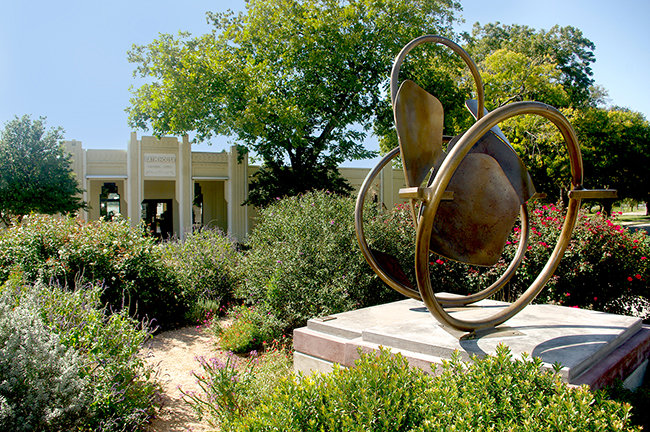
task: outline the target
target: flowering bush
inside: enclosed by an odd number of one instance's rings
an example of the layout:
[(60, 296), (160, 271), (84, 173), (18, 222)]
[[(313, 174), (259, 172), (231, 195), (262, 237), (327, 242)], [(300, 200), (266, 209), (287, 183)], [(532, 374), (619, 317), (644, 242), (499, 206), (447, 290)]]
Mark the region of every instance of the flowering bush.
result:
[(204, 229), (187, 233), (184, 239), (174, 239), (165, 243), (163, 247), (163, 257), (168, 266), (173, 269), (182, 289), (183, 297), (190, 307), (190, 321), (202, 321), (211, 310), (213, 313), (232, 300), (235, 282), (235, 271), (239, 255), (232, 239), (218, 229)]
[(85, 222), (72, 218), (59, 218), (41, 215), (33, 215), (24, 218), (22, 223), (0, 232), (0, 283), (4, 282), (12, 271), (20, 271), (28, 281), (43, 281), (58, 280), (62, 285), (72, 287), (80, 281), (103, 285), (102, 300), (115, 311), (127, 306), (130, 313), (156, 319), (160, 326), (172, 326), (182, 321), (187, 304), (174, 273), (162, 260), (161, 248), (142, 230), (131, 228), (126, 220)]
[(276, 319), (272, 312), (263, 303), (262, 305), (249, 307), (245, 306), (240, 306), (232, 307), (228, 312), (228, 317), (232, 319), (230, 325), (226, 326), (222, 326), (218, 320), (213, 320), (210, 328), (220, 339), (221, 348), (230, 351), (237, 353), (247, 353), (253, 350), (258, 350), (262, 348), (265, 342), (275, 340), (282, 337), (281, 331), (283, 327), (283, 323)]
[[(568, 247), (557, 269), (536, 301), (553, 303), (561, 305), (589, 308), (614, 313), (641, 313), (634, 305), (643, 299), (650, 299), (650, 268), (648, 261), (650, 254), (650, 241), (644, 231), (631, 232), (617, 224), (615, 218), (609, 219), (600, 214), (589, 215), (581, 211)], [(529, 206), (530, 233), (525, 257), (512, 279), (496, 297), (512, 302), (523, 293), (540, 274), (557, 242), (564, 221), (565, 211), (560, 205), (534, 203)], [(521, 227), (517, 223), (507, 241), (502, 257), (494, 267), (486, 268), (467, 265), (432, 254), (430, 265), (432, 281), (437, 290), (465, 294), (479, 291), (495, 281), (514, 258), (520, 238)], [(413, 266), (415, 243), (415, 231), (408, 209), (404, 206), (398, 206), (391, 212), (388, 221), (403, 227), (403, 236), (408, 241), (398, 240), (401, 248), (408, 252), (399, 256), (400, 262), (412, 281), (415, 281)]]
[(0, 302), (0, 429), (7, 431), (55, 431), (67, 429), (79, 425), (86, 414), (86, 406), (91, 399), (89, 382), (82, 376), (80, 356), (74, 350), (61, 344), (58, 335), (47, 330), (32, 299), (15, 306), (6, 302)]
[(212, 426), (227, 430), (231, 426), (235, 419), (246, 415), (266, 397), (270, 394), (280, 380), (290, 374), (292, 370), (292, 360), (284, 351), (275, 347), (266, 351), (261, 356), (252, 351), (248, 358), (239, 358), (231, 352), (227, 352), (225, 361), (214, 358), (206, 359), (200, 356), (197, 360), (201, 366), (201, 370), (193, 373), (201, 390), (197, 392), (188, 392), (181, 390), (186, 399), (201, 418), (205, 418)]
[(598, 310), (613, 312), (625, 312), (626, 306), (617, 300), (624, 298), (632, 299), (638, 297), (650, 299), (650, 267), (647, 262), (650, 255), (650, 242), (644, 229), (633, 233), (617, 224), (615, 218), (609, 219), (600, 214), (591, 217), (581, 214), (572, 241), (560, 266), (560, 278), (551, 293), (553, 301), (570, 306), (591, 307)]

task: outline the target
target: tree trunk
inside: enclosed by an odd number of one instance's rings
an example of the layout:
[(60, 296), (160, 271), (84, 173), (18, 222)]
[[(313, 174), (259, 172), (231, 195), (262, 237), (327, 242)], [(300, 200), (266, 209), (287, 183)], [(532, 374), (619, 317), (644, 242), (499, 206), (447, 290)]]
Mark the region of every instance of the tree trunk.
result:
[(607, 217), (611, 217), (613, 205), (615, 200), (611, 199), (604, 199), (603, 202), (603, 212)]

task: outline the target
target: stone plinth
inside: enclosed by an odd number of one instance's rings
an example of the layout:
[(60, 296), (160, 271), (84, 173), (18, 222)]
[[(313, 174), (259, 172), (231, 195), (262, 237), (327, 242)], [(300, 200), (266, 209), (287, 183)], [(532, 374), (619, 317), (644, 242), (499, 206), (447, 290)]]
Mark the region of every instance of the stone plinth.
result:
[[(430, 314), (422, 302), (410, 299), (310, 320), (307, 326), (294, 331), (294, 367), (296, 371), (330, 371), (334, 362), (350, 368), (359, 356), (359, 349), (366, 353), (382, 346), (404, 355), (412, 365), (430, 371), (430, 364), (440, 364), (457, 349), (465, 361), (473, 355), (482, 356), (494, 353), (500, 343), (507, 344), (516, 359), (524, 353), (540, 358), (549, 369), (555, 362), (563, 365), (561, 375), (566, 382), (572, 384), (586, 384), (595, 389), (611, 384), (618, 378), (626, 380), (629, 387), (634, 387), (641, 383), (650, 352), (650, 327), (642, 325), (641, 319), (553, 305), (530, 305), (495, 331), (480, 333), (472, 337), (441, 325)], [(494, 314), (508, 303), (485, 300), (469, 307), (447, 309), (452, 315), (465, 319), (475, 319)]]

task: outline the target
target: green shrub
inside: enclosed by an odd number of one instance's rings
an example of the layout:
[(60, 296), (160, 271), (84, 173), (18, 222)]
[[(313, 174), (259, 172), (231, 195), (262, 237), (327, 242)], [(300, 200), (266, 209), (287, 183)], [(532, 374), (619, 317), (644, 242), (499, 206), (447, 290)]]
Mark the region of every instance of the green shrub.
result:
[(52, 279), (57, 280), (63, 285), (72, 287), (79, 282), (84, 283), (103, 284), (102, 301), (109, 304), (114, 311), (127, 305), (130, 313), (155, 319), (158, 324), (165, 327), (177, 325), (183, 321), (183, 315), (188, 307), (173, 271), (162, 259), (161, 249), (144, 230), (131, 228), (126, 220), (83, 222), (76, 219), (37, 215), (29, 215), (21, 224), (2, 231), (0, 235), (0, 283), (4, 282), (12, 271), (20, 271), (28, 281), (43, 281), (47, 283)]
[(558, 375), (541, 370), (541, 359), (514, 359), (506, 346), (500, 346), (495, 355), (475, 360), (470, 364), (460, 362), (458, 353), (443, 365), (441, 376), (433, 377), (417, 369), (411, 369), (403, 357), (384, 350), (377, 354), (363, 355), (352, 369), (337, 368), (330, 374), (319, 374), (281, 380), (279, 386), (247, 415), (238, 418), (227, 430), (242, 431), (365, 431), (370, 430), (393, 431), (571, 431), (600, 430), (623, 431), (638, 430), (630, 425), (630, 406), (608, 400), (602, 392), (591, 393), (586, 387), (572, 388), (562, 383)]
[(44, 325), (32, 298), (27, 298), (23, 303), (16, 306), (5, 302), (0, 302), (0, 429), (7, 431), (52, 431), (67, 430), (79, 425), (86, 415), (87, 405), (92, 399), (89, 383), (82, 373), (81, 359), (74, 349), (64, 346), (59, 340), (59, 336), (49, 331)]
[(262, 305), (257, 307), (252, 307), (240, 306), (231, 308), (228, 312), (228, 315), (232, 320), (229, 326), (222, 326), (218, 320), (213, 320), (211, 325), (213, 332), (220, 338), (220, 345), (222, 349), (238, 353), (247, 353), (253, 350), (258, 350), (262, 348), (263, 344), (281, 338), (281, 329), (285, 327), (284, 324), (276, 319), (271, 311), (270, 311)]
[[(364, 260), (357, 243), (354, 228), (354, 200), (323, 192), (311, 192), (304, 195), (282, 199), (260, 211), (258, 222), (247, 245), (248, 249), (241, 266), (241, 280), (237, 290), (238, 296), (251, 304), (264, 303), (280, 322), (285, 324), (285, 331), (304, 325), (310, 318), (344, 311), (389, 301), (400, 297), (380, 281)], [(370, 209), (366, 212), (368, 220), (373, 217)]]
[(186, 401), (191, 405), (200, 418), (205, 419), (214, 427), (220, 427), (225, 430), (238, 418), (247, 415), (262, 399), (270, 394), (277, 384), (278, 380), (289, 375), (292, 370), (292, 363), (285, 351), (273, 348), (259, 356), (255, 352), (248, 358), (240, 358), (228, 352), (225, 362), (215, 358), (208, 359), (198, 358), (202, 371), (193, 373), (201, 390), (197, 392), (186, 392), (181, 389)]
[(216, 312), (219, 308), (232, 300), (235, 282), (235, 271), (238, 260), (238, 255), (233, 240), (217, 229), (204, 229), (186, 234), (185, 238), (181, 240), (175, 239), (164, 244), (164, 257), (168, 265), (174, 270), (182, 288), (184, 297), (192, 309), (190, 317), (192, 321), (202, 321), (208, 312)]
[(650, 413), (648, 409), (650, 406), (650, 374), (646, 373), (645, 379), (641, 387), (633, 390), (627, 389), (623, 386), (623, 382), (619, 380), (614, 385), (604, 389), (608, 397), (613, 400), (623, 403), (629, 403), (632, 407), (631, 413), (634, 424), (642, 426), (644, 430), (650, 429)]
[(153, 369), (146, 365), (140, 351), (151, 335), (148, 327), (130, 318), (125, 310), (110, 314), (100, 303), (101, 287), (93, 286), (68, 291), (55, 285), (38, 284), (33, 286), (23, 284), (18, 275), (13, 275), (2, 287), (0, 304), (18, 308), (25, 304), (32, 304), (44, 326), (68, 350), (75, 353), (78, 360), (80, 376), (88, 385), (81, 423), (84, 429), (110, 431), (136, 430), (144, 425), (151, 418), (158, 403), (159, 389)]
[[(554, 275), (536, 300), (540, 303), (552, 303), (568, 306), (588, 308), (615, 313), (643, 313), (643, 306), (650, 297), (650, 264), (650, 240), (643, 230), (633, 233), (601, 215), (590, 215), (580, 212), (571, 241)], [(565, 210), (556, 205), (535, 203), (529, 206), (530, 234), (525, 258), (510, 281), (496, 297), (508, 301), (514, 301), (528, 288), (541, 272), (557, 242), (564, 220)], [(520, 228), (518, 223), (507, 241), (502, 257), (494, 267), (480, 267), (463, 264), (432, 254), (430, 260), (431, 277), (436, 290), (465, 294), (479, 291), (495, 281), (515, 257), (520, 235)], [(403, 253), (388, 250), (389, 241), (377, 242), (376, 249), (394, 254), (399, 260), (406, 273), (415, 286), (414, 262), (415, 232), (408, 207), (398, 206), (385, 216), (387, 226), (399, 226), (403, 234), (401, 239), (391, 239), (392, 243), (399, 244)], [(395, 228), (383, 234), (387, 239), (395, 236)], [(382, 238), (381, 230), (375, 237)]]

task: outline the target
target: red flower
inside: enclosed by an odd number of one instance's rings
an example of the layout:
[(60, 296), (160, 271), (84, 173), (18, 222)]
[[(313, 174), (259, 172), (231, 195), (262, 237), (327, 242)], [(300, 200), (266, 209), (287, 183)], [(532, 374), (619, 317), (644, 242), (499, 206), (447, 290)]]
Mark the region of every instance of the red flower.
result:
[(633, 279), (632, 277), (628, 277), (627, 279), (630, 283), (631, 281), (632, 283)]

